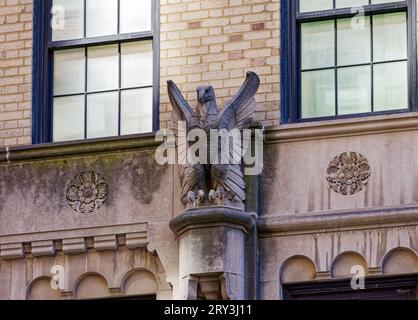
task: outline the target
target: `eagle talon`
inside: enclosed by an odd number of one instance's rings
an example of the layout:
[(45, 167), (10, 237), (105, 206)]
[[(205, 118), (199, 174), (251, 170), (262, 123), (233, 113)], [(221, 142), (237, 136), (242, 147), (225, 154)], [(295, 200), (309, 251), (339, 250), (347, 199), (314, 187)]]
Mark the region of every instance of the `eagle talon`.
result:
[(212, 202), (216, 201), (217, 197), (218, 199), (218, 194), (215, 190), (211, 190), (209, 193), (209, 200)]
[(220, 187), (217, 191), (217, 194), (219, 199), (224, 200), (227, 196), (227, 194), (225, 190), (223, 190), (225, 189), (221, 187), (221, 189)]
[(197, 201), (198, 205), (200, 205), (204, 203), (206, 199), (206, 195), (204, 191), (203, 190), (199, 190), (197, 196)]
[(196, 206), (196, 193), (195, 193), (191, 191), (187, 193), (187, 199), (190, 205), (194, 207)]

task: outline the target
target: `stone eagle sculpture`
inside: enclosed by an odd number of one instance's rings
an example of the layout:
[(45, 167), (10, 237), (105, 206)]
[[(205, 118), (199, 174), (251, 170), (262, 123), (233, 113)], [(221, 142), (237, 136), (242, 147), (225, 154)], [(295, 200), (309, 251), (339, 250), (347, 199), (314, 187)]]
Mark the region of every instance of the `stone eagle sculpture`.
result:
[[(167, 82), (169, 98), (173, 108), (174, 121), (184, 121), (187, 125), (187, 132), (193, 129), (202, 129), (209, 137), (211, 130), (226, 130), (230, 132), (234, 129), (242, 130), (250, 127), (256, 107), (255, 97), (260, 85), (260, 80), (256, 73), (248, 72), (244, 83), (238, 92), (226, 106), (220, 112), (216, 100), (215, 92), (212, 86), (198, 86), (197, 91), (197, 106), (195, 112), (190, 106), (175, 83), (171, 80)], [(207, 205), (230, 205), (242, 207), (246, 198), (246, 185), (242, 165), (232, 161), (228, 164), (192, 164), (188, 162), (179, 166), (179, 172), (181, 184), (181, 202), (186, 207), (199, 207)], [(248, 145), (245, 141), (238, 147), (243, 150), (234, 150), (234, 144), (227, 145), (231, 156), (236, 152), (245, 153)], [(186, 149), (190, 146), (187, 142)], [(208, 142), (208, 151), (210, 147)]]

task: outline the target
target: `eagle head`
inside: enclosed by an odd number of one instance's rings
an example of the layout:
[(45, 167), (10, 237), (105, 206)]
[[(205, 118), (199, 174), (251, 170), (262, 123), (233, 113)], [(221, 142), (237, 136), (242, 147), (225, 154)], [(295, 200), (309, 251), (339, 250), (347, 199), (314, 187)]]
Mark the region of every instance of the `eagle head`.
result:
[(203, 105), (211, 101), (215, 100), (215, 94), (214, 90), (212, 86), (199, 86), (197, 89), (197, 98), (199, 103)]

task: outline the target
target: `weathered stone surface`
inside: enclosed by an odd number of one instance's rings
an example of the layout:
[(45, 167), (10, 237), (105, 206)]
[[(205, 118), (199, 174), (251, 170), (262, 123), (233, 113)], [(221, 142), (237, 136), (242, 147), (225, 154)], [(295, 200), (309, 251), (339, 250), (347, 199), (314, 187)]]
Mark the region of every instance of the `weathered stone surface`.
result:
[[(271, 142), (265, 149), (264, 171), (260, 184), (262, 199), (262, 215), (308, 214), (340, 210), (352, 210), (389, 207), (418, 203), (418, 173), (416, 162), (410, 160), (418, 158), (418, 144), (409, 142), (418, 140), (418, 131), (394, 132), (388, 132), (384, 134), (366, 134), (373, 130), (373, 124), (368, 123), (368, 132), (362, 135), (352, 132), (338, 136), (339, 125), (329, 128), (302, 126), (302, 129), (283, 129), (283, 133), (288, 132), (289, 138), (278, 135), (266, 135)], [(371, 170), (371, 177), (366, 189), (353, 195), (345, 196), (331, 190), (326, 179), (328, 165), (335, 155), (349, 151), (353, 151), (363, 154), (368, 160)], [(316, 130), (327, 129), (326, 133), (336, 135), (332, 138), (309, 136), (321, 133)], [(375, 122), (375, 130), (379, 130), (379, 122)], [(304, 134), (305, 138), (296, 135), (299, 131)], [(358, 132), (362, 130), (361, 123), (358, 123)], [(403, 123), (394, 121), (392, 125)]]
[[(254, 224), (253, 218), (248, 214), (242, 211), (228, 207), (215, 207), (189, 210), (171, 221), (170, 227), (179, 237), (179, 274), (182, 299), (197, 299), (199, 294), (203, 295), (206, 299), (246, 299), (245, 282), (248, 276), (246, 272), (246, 242), (247, 232), (253, 228)], [(197, 288), (203, 291), (198, 293)]]
[[(89, 142), (82, 144), (65, 144), (12, 150), (9, 158), (10, 162), (0, 163), (0, 235), (24, 234), (57, 230), (69, 230), (128, 224), (150, 221), (171, 220), (174, 202), (172, 197), (173, 167), (158, 165), (154, 158), (154, 147), (149, 147), (151, 138), (144, 138), (115, 140), (107, 142)], [(109, 192), (105, 203), (93, 213), (84, 215), (76, 212), (68, 205), (66, 195), (67, 187), (74, 177), (85, 171), (95, 171), (104, 177), (109, 187)], [(114, 151), (109, 150), (110, 146)]]

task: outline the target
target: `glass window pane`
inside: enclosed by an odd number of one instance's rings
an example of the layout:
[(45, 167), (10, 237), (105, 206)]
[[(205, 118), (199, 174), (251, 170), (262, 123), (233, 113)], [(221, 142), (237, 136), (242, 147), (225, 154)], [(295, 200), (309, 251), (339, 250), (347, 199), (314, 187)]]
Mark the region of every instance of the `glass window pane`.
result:
[(143, 133), (148, 133), (153, 131), (153, 88), (143, 88), (145, 89), (127, 90), (122, 91), (121, 96), (121, 134), (125, 135)]
[(151, 4), (151, 0), (120, 0), (120, 33), (130, 33), (143, 31), (147, 31), (151, 30), (151, 11), (152, 13)]
[(333, 70), (328, 70), (304, 72), (302, 74), (302, 118), (307, 118), (331, 116), (335, 116), (335, 71)]
[(374, 111), (380, 111), (407, 109), (408, 107), (408, 95), (407, 62), (398, 62), (394, 63), (388, 63), (378, 64), (374, 66), (374, 105), (375, 103)]
[(348, 8), (352, 7), (368, 5), (370, 1), (366, 0), (336, 0), (336, 8)]
[(83, 0), (53, 0), (52, 11), (51, 9), (52, 17), (51, 25), (52, 31), (52, 40), (57, 41), (73, 39), (79, 39), (84, 37), (84, 9)]
[(138, 42), (126, 43), (121, 45), (121, 59), (122, 81), (122, 87), (124, 88), (131, 87), (148, 86), (153, 84), (153, 60), (152, 41), (144, 41), (142, 42)]
[(88, 87), (88, 92), (117, 89), (119, 86), (119, 60), (118, 45), (108, 45), (106, 46), (92, 47), (88, 48)]
[(370, 17), (364, 17), (363, 20), (362, 26), (358, 25), (353, 26), (352, 24), (353, 18), (337, 20), (337, 33), (338, 37), (337, 46), (337, 61), (338, 65), (349, 65), (365, 63), (371, 63), (371, 44), (370, 21)]
[(58, 142), (84, 139), (84, 126), (85, 122), (84, 115), (84, 95), (54, 98), (53, 105), (53, 141)]
[(333, 9), (333, 0), (299, 0), (299, 11), (302, 12), (307, 12), (323, 10)]
[(362, 66), (360, 67), (356, 67), (342, 68), (338, 69), (338, 110), (340, 115), (363, 113), (371, 112), (371, 66)]
[(302, 37), (302, 69), (308, 69), (328, 67), (333, 67), (335, 62), (334, 33), (334, 21), (332, 20), (308, 23), (303, 23), (301, 27)]
[(83, 93), (85, 89), (85, 48), (81, 49), (74, 49), (54, 52), (54, 95), (59, 95), (79, 93)]
[(116, 136), (118, 135), (118, 92), (107, 92), (109, 93), (91, 94), (88, 95), (87, 104), (87, 138), (96, 138)]
[(118, 11), (118, 0), (87, 0), (86, 16), (87, 16), (86, 26), (87, 30), (86, 31), (87, 37), (96, 37), (100, 36), (113, 35), (117, 34), (117, 29), (118, 19), (117, 15)]
[(407, 59), (407, 20), (405, 11), (400, 13), (394, 13), (378, 15), (373, 16), (374, 49), (374, 61), (387, 61), (403, 59)]

